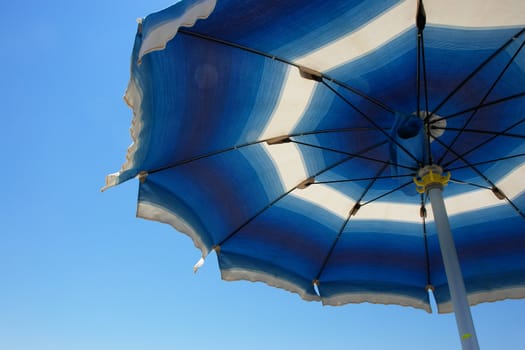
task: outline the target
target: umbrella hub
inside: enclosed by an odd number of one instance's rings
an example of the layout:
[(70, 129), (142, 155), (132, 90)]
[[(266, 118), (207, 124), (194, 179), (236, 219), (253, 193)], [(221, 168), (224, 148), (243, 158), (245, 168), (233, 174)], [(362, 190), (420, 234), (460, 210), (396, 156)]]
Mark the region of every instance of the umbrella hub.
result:
[(413, 180), (416, 185), (416, 191), (421, 194), (424, 193), (433, 188), (439, 188), (441, 189), (448, 184), (451, 176), (450, 171), (443, 175), (443, 170), (440, 166), (436, 165), (427, 165), (419, 170), (417, 177), (414, 177)]

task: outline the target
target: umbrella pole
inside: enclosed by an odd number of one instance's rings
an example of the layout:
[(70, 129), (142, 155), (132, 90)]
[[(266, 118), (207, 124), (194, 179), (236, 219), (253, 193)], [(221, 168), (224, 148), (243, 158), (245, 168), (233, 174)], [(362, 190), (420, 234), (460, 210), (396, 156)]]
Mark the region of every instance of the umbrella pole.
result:
[(430, 200), (437, 232), (450, 293), (461, 343), (463, 350), (479, 350), (479, 347), (471, 314), (464, 283), (453, 238), (451, 232), (447, 213), (442, 193), (444, 184), (445, 186), (451, 176), (441, 176), (442, 168), (435, 166), (430, 166), (422, 169), (420, 176), (423, 180), (422, 182), (416, 181), (417, 186), (423, 186), (424, 191), (428, 193)]

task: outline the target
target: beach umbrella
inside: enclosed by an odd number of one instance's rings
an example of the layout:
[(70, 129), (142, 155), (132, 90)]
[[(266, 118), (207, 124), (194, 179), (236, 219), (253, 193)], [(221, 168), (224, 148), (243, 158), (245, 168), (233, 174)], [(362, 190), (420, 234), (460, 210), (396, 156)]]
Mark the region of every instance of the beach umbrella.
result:
[(107, 177), (106, 188), (138, 176), (139, 182), (138, 216), (167, 223), (190, 237), (203, 254), (196, 270), (212, 250), (216, 252), (223, 280), (261, 281), (328, 305), (366, 302), (404, 305), (430, 311), (429, 290), (434, 296), (439, 312), (455, 312), (463, 349), (478, 349), (468, 305), (525, 296), (525, 237), (524, 233), (525, 123), (525, 2), (517, 0), (479, 1), (423, 0), (340, 1), (186, 0), (139, 20), (131, 62), (131, 76), (124, 100), (133, 108), (132, 141), (122, 170)]

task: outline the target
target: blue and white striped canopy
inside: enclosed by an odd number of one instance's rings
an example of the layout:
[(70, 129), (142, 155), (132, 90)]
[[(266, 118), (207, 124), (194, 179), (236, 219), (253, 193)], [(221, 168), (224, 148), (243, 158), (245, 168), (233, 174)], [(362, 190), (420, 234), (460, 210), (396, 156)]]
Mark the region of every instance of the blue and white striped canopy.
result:
[(425, 0), (426, 26), (417, 26), (418, 1), (296, 0), (186, 0), (144, 18), (139, 25), (131, 62), (131, 77), (125, 99), (133, 110), (132, 143), (121, 171), (108, 176), (106, 188), (138, 176), (140, 180), (138, 216), (163, 222), (190, 236), (204, 257), (216, 250), (223, 279), (261, 281), (299, 294), (304, 300), (319, 300), (328, 305), (362, 302), (408, 305), (430, 311), (428, 289), (433, 291), (440, 312), (453, 311), (428, 198), (418, 193), (413, 178), (423, 165), (437, 164), (452, 175), (443, 193), (470, 303), (525, 297), (525, 52), (525, 0), (474, 1)]

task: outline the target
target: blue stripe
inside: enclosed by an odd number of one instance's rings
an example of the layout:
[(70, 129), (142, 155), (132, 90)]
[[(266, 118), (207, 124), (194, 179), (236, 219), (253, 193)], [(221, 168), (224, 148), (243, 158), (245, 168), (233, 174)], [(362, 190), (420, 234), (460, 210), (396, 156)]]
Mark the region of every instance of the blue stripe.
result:
[[(171, 42), (165, 50), (149, 54), (144, 57), (142, 65), (149, 73), (150, 79), (156, 83), (145, 87), (143, 120), (151, 128), (145, 135), (155, 135), (155, 139), (142, 138), (149, 150), (150, 157), (144, 165), (148, 169), (154, 169), (186, 159), (231, 147), (254, 139), (257, 135), (252, 135), (247, 127), (260, 127), (266, 123), (277, 100), (287, 67), (280, 63), (221, 45), (181, 35), (179, 40)], [(238, 134), (242, 130), (247, 130), (245, 134)], [(232, 61), (239, 63), (232, 65)], [(259, 103), (245, 103), (255, 101)]]
[[(148, 175), (146, 183), (142, 184), (139, 200), (160, 205), (181, 216), (199, 233), (210, 246), (218, 243), (263, 208), (272, 200), (284, 192), (280, 183), (279, 178), (265, 152), (258, 146), (252, 146), (242, 150), (244, 155), (240, 156), (240, 151), (226, 153)], [(256, 159), (259, 165), (259, 169), (253, 169), (246, 157)], [(267, 180), (263, 182), (258, 172), (264, 172), (272, 181)]]
[(271, 54), (288, 59), (297, 58), (330, 42), (358, 28), (398, 3), (399, 0), (384, 0), (371, 2), (362, 0), (353, 0), (341, 2), (328, 2), (324, 0), (314, 0), (306, 3), (301, 0), (277, 1), (237, 0), (218, 1), (217, 7), (207, 21), (199, 21), (194, 28), (196, 32), (208, 34), (225, 40), (252, 47)]

